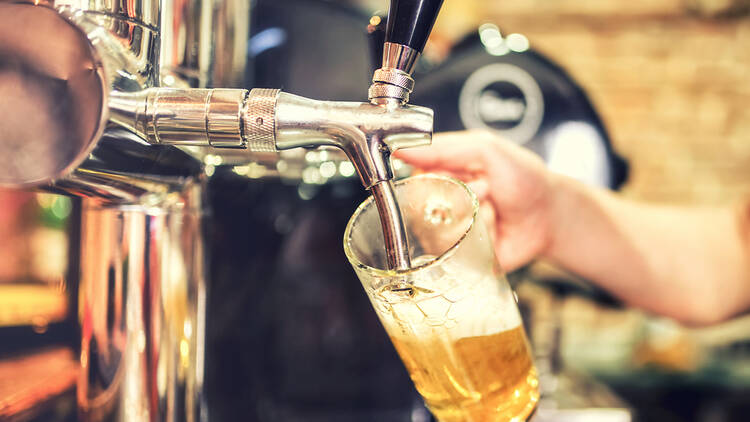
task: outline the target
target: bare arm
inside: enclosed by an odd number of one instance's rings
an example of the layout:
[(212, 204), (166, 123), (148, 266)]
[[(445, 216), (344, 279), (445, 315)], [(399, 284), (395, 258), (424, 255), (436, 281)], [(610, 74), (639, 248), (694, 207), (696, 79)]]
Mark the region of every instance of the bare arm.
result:
[(490, 218), (496, 229), (495, 246), (499, 261), (510, 271), (538, 257), (545, 257), (603, 287), (627, 303), (690, 323), (705, 324), (724, 319), (750, 308), (750, 256), (744, 235), (746, 214), (729, 206), (721, 208), (673, 207), (650, 205), (624, 199), (610, 192), (586, 186), (569, 178), (547, 172), (542, 162), (531, 153), (485, 132), (458, 132), (436, 135), (433, 147), (400, 152), (398, 156), (423, 170), (447, 172), (468, 182), (483, 203), (495, 212)]
[(553, 241), (543, 254), (567, 269), (595, 282), (629, 304), (690, 323), (702, 324), (717, 322), (750, 308), (750, 266), (740, 209), (728, 206), (717, 208), (655, 206), (623, 199), (610, 192), (593, 189), (561, 176), (554, 176)]

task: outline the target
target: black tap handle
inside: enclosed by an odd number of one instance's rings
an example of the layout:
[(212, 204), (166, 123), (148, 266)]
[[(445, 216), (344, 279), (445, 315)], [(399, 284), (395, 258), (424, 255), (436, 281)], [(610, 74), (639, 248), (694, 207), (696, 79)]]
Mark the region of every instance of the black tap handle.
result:
[(420, 52), (422, 52), (434, 24), (443, 1), (444, 0), (391, 0), (390, 4), (385, 41), (393, 43), (405, 45)]

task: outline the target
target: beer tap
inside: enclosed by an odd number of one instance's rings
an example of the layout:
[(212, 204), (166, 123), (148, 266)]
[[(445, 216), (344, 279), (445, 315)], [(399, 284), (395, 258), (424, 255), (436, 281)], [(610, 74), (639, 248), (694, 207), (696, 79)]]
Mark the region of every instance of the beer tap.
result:
[(330, 102), (313, 100), (270, 89), (238, 90), (234, 89), (182, 90), (155, 88), (136, 93), (113, 93), (110, 103), (111, 120), (133, 131), (151, 143), (160, 144), (211, 146), (217, 148), (244, 148), (257, 152), (269, 152), (301, 147), (334, 146), (342, 149), (354, 165), (365, 188), (371, 191), (379, 207), (390, 268), (406, 269), (410, 266), (408, 247), (399, 208), (393, 192), (393, 173), (390, 161), (390, 153), (398, 148), (428, 144), (431, 140), (433, 112), (426, 108), (406, 105), (415, 84), (411, 75), (437, 16), (442, 0), (403, 1), (393, 0), (390, 7), (381, 68), (375, 71), (368, 93), (369, 103)]
[[(406, 105), (414, 84), (411, 74), (433, 24), (442, 1), (408, 1), (393, 0), (391, 4), (382, 67), (375, 71), (369, 93), (369, 103), (318, 101), (271, 89), (179, 89), (159, 87), (158, 72), (152, 69), (159, 56), (131, 57), (135, 48), (124, 47), (106, 31), (102, 31), (97, 20), (66, 6), (57, 11), (87, 34), (89, 46), (82, 45), (86, 40), (76, 39), (82, 58), (80, 69), (62, 70), (81, 74), (69, 95), (72, 99), (66, 114), (76, 117), (89, 115), (85, 132), (77, 132), (67, 137), (68, 143), (54, 137), (47, 146), (46, 139), (35, 136), (34, 149), (65, 150), (63, 154), (45, 154), (46, 167), (38, 168), (8, 161), (9, 167), (0, 170), (0, 184), (29, 186), (55, 183), (66, 178), (84, 162), (101, 137), (105, 122), (117, 124), (138, 135), (149, 144), (210, 147), (220, 154), (220, 148), (246, 149), (252, 152), (270, 152), (299, 147), (336, 146), (342, 149), (355, 166), (365, 188), (370, 189), (379, 182), (390, 181), (393, 177), (389, 155), (394, 149), (428, 144), (431, 140), (433, 112), (428, 108)], [(0, 2), (38, 20), (47, 13), (45, 9), (29, 10), (11, 2)], [(34, 40), (11, 26), (5, 45)], [(37, 30), (31, 32), (41, 42), (52, 35)], [(25, 127), (22, 121), (4, 123), (18, 129)], [(74, 49), (58, 49), (53, 52), (59, 56)], [(9, 96), (6, 104), (23, 103), (25, 96), (11, 102)], [(78, 92), (88, 95), (82, 101), (73, 95)], [(59, 28), (66, 25), (53, 21)], [(8, 145), (9, 140), (3, 139), (2, 145)], [(48, 91), (38, 96), (53, 94)], [(146, 51), (144, 45), (137, 51)]]
[[(343, 150), (355, 168), (365, 188), (371, 191), (380, 210), (386, 251), (390, 268), (406, 269), (410, 267), (405, 231), (392, 186), (393, 173), (390, 160), (390, 153), (397, 148), (429, 144), (431, 140), (433, 117), (432, 110), (422, 107), (401, 105), (400, 100), (379, 96), (368, 103), (318, 101), (271, 89), (256, 88), (249, 91), (233, 89), (188, 90), (152, 88), (138, 93), (113, 93), (109, 102), (110, 120), (131, 130), (150, 143), (221, 148), (243, 148), (255, 152), (272, 152), (301, 147), (333, 146)], [(384, 94), (393, 95), (390, 86), (386, 84)]]
[(390, 105), (405, 105), (409, 100), (409, 95), (415, 86), (412, 74), (417, 61), (425, 46), (442, 4), (443, 0), (418, 0), (414, 1), (400, 0), (391, 0), (383, 49), (382, 67), (374, 72), (372, 84), (368, 92), (370, 101), (375, 104)]
[(353, 164), (365, 188), (371, 191), (379, 208), (389, 267), (403, 269), (410, 268), (409, 251), (401, 214), (393, 190), (393, 173), (390, 160), (391, 152), (398, 148), (429, 144), (431, 140), (433, 110), (406, 104), (414, 87), (411, 75), (437, 16), (442, 0), (401, 1), (391, 0), (381, 69), (375, 70), (368, 93), (369, 103), (317, 101), (271, 89), (240, 90), (236, 89), (176, 89), (154, 88), (135, 93), (114, 92), (109, 102), (110, 120), (136, 133), (150, 143), (221, 148), (244, 148), (254, 152), (271, 152), (300, 147), (334, 146), (342, 149)]
[[(397, 109), (405, 106), (414, 87), (412, 75), (416, 62), (426, 43), (442, 4), (442, 0), (420, 0), (416, 1), (392, 0), (390, 5), (383, 54), (382, 67), (374, 72), (371, 86), (368, 91), (368, 98), (371, 103), (389, 109)], [(379, 181), (370, 188), (378, 209), (383, 229), (388, 264), (390, 268), (405, 269), (411, 267), (408, 242), (404, 225), (398, 203), (395, 198), (392, 177)]]

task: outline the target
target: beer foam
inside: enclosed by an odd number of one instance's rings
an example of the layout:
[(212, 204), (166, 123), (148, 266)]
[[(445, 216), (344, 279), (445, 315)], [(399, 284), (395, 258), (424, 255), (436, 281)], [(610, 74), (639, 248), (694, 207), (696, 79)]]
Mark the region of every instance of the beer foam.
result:
[(448, 315), (457, 321), (456, 326), (451, 329), (452, 335), (457, 338), (492, 335), (513, 329), (522, 324), (516, 301), (510, 288), (497, 286), (497, 281), (493, 279), (480, 283), (481, 287), (473, 294), (453, 304), (453, 312)]
[[(494, 276), (475, 277), (470, 272), (466, 272), (457, 280), (446, 280), (445, 277), (454, 278), (448, 274), (441, 280), (426, 282), (415, 281), (416, 290), (409, 295), (400, 297), (383, 308), (376, 307), (384, 325), (391, 336), (407, 339), (443, 337), (447, 336), (454, 340), (469, 337), (484, 336), (496, 334), (513, 329), (522, 324), (513, 293), (507, 285), (499, 283)], [(448, 290), (434, 290), (435, 287), (448, 288)]]

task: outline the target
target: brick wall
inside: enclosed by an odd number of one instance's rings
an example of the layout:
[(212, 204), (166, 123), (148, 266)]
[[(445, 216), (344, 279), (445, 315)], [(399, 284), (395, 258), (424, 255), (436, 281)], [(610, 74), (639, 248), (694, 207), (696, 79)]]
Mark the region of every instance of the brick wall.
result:
[[(560, 63), (586, 90), (605, 121), (617, 150), (630, 161), (632, 170), (631, 177), (624, 190), (626, 194), (647, 200), (680, 203), (713, 203), (750, 195), (750, 18), (743, 12), (748, 0), (587, 0), (532, 0), (521, 2), (494, 0), (485, 1), (476, 0), (448, 7), (448, 15), (460, 17), (460, 21), (494, 21), (505, 33), (516, 32), (525, 34), (536, 48)], [(437, 29), (449, 27), (449, 17), (442, 16)]]

